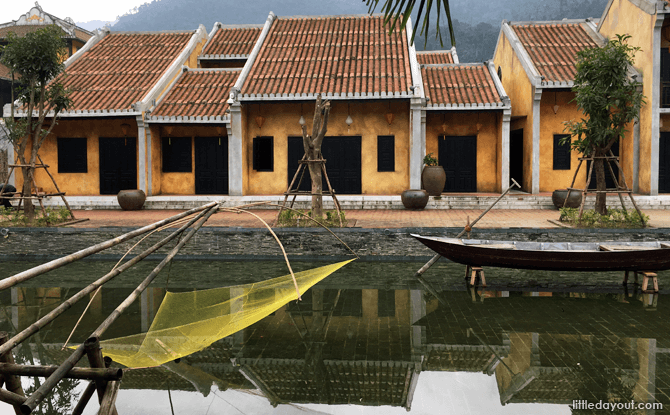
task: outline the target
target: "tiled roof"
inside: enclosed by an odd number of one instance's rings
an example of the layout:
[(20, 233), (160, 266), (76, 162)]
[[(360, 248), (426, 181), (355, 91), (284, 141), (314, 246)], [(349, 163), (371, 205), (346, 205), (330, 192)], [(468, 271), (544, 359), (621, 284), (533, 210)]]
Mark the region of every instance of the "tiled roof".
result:
[(71, 96), (74, 105), (69, 110), (117, 110), (130, 109), (132, 104), (141, 100), (149, 91), (187, 45), (193, 34), (189, 32), (157, 32), (153, 33), (112, 33), (107, 35), (68, 67), (66, 71), (67, 76), (63, 80), (64, 85), (73, 90)]
[(510, 26), (514, 31), (522, 44), (540, 75), (544, 77), (544, 82), (554, 82), (558, 83), (574, 81), (576, 57), (577, 52), (587, 49), (598, 47), (597, 43), (591, 38), (584, 27), (585, 23), (522, 24), (515, 24), (511, 23)]
[[(47, 26), (48, 25), (14, 25), (10, 26), (0, 27), (0, 38), (5, 38), (12, 31), (16, 36), (21, 37), (25, 36), (26, 34), (34, 32)], [(85, 42), (93, 36), (89, 33), (87, 33), (81, 29), (75, 28), (73, 32), (75, 35), (68, 34), (64, 29), (63, 33), (65, 38), (71, 38), (75, 37), (84, 41)]]
[(495, 86), (493, 79), (487, 66), (483, 64), (454, 64), (450, 65), (435, 65), (421, 66), (422, 76), (426, 96), (430, 98), (427, 106), (452, 107), (490, 106), (499, 107), (504, 105), (502, 100)]
[(9, 69), (9, 68), (4, 65), (0, 64), (0, 79), (4, 79), (11, 80), (11, 73)]
[(451, 50), (444, 50), (442, 51), (417, 51), (417, 60), (419, 64), (454, 64), (453, 57)]
[(172, 117), (223, 116), (228, 107), (227, 101), (230, 88), (234, 85), (240, 73), (240, 70), (198, 69), (184, 72), (152, 113), (152, 117)]
[(205, 57), (217, 56), (221, 57), (240, 56), (245, 57), (249, 55), (255, 44), (261, 32), (262, 27), (252, 27), (236, 28), (220, 27), (205, 47), (202, 53)]
[(366, 16), (303, 17), (299, 18), (278, 18), (274, 21), (249, 74), (241, 90), (241, 97), (262, 97), (267, 94), (286, 97), (290, 94), (326, 94), (339, 95), (346, 94), (368, 96), (410, 96), (411, 76), (407, 37), (405, 31), (389, 34), (382, 16)]

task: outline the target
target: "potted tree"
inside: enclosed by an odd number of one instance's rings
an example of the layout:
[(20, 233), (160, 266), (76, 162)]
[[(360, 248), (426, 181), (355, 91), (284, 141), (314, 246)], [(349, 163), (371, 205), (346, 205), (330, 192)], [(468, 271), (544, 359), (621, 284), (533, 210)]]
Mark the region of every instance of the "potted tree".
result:
[(446, 180), (446, 174), (442, 166), (438, 165), (438, 160), (433, 155), (433, 153), (429, 153), (423, 158), (424, 166), (422, 176), (422, 180), (423, 188), (427, 191), (430, 196), (440, 196), (444, 188)]

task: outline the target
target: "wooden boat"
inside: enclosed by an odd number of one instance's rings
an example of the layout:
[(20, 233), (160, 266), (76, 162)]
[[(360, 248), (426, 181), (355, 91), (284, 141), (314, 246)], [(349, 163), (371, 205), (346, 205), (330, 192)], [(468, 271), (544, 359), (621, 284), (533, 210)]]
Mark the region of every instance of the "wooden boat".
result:
[(472, 266), (485, 266), (524, 269), (568, 271), (654, 271), (670, 269), (670, 242), (593, 242), (589, 243), (575, 242), (527, 242), (459, 239), (442, 237), (432, 237), (413, 234), (411, 235), (437, 253), (455, 262)]

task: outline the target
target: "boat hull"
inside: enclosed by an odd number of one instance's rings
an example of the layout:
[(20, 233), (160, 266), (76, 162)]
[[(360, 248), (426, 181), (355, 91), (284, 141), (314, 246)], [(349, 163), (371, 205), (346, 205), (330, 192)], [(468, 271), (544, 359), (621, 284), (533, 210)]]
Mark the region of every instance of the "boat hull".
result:
[[(419, 235), (412, 235), (432, 250), (450, 260), (465, 265), (540, 270), (569, 271), (656, 271), (670, 269), (670, 249), (661, 247), (659, 242), (657, 248), (650, 247), (650, 242), (645, 246), (640, 245), (640, 250), (635, 250), (634, 246), (619, 244), (613, 246), (626, 246), (627, 250), (600, 251), (597, 243), (586, 243), (580, 245), (587, 246), (594, 246), (596, 249), (543, 249), (544, 244), (534, 243), (497, 242), (493, 244), (489, 241), (465, 241), (449, 238), (426, 237)], [(521, 245), (523, 249), (500, 249), (492, 246), (502, 244)], [(580, 244), (546, 244), (551, 248), (558, 246), (566, 246), (570, 248), (574, 245), (578, 248)], [(532, 249), (532, 245), (538, 245), (539, 249)]]

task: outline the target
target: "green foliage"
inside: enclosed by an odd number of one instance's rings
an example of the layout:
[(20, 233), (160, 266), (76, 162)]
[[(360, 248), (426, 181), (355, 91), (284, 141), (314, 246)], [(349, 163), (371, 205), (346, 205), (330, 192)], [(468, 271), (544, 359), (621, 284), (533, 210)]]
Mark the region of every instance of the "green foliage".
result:
[[(417, 19), (412, 30), (412, 35), (410, 43), (414, 44), (414, 38), (419, 28), (419, 25), (423, 17), (420, 34), (425, 36), (426, 43), (430, 24), (430, 16), (433, 10), (434, 5), (437, 19), (436, 24), (436, 38), (439, 37), (440, 45), (443, 45), (442, 37), (440, 27), (440, 22), (442, 9), (446, 15), (448, 27), (452, 45), (456, 45), (451, 16), (449, 4), (449, 0), (418, 0), (419, 4), (417, 15)], [(389, 33), (393, 32), (399, 21), (399, 28), (401, 31), (405, 27), (417, 1), (417, 0), (383, 0), (382, 12), (385, 14), (385, 25), (390, 24)], [(373, 13), (381, 0), (364, 0), (369, 9), (369, 13)]]
[[(56, 225), (68, 221), (70, 217), (70, 213), (67, 208), (63, 207), (58, 208), (46, 208), (46, 216), (40, 211), (34, 220), (33, 225), (43, 227)], [(6, 226), (23, 227), (31, 225), (23, 212), (18, 211), (0, 206), (0, 226)]]
[(436, 166), (438, 165), (438, 161), (434, 156), (433, 158), (433, 153), (429, 153), (424, 157), (423, 162), (426, 166)]
[[(579, 218), (579, 209), (573, 208), (560, 208), (560, 221), (574, 225), (581, 228), (643, 228), (644, 224), (636, 210), (611, 209), (607, 209), (607, 215), (601, 215), (594, 210), (584, 210), (581, 221)], [(648, 216), (643, 213), (641, 214), (645, 224), (650, 220)]]
[(593, 154), (597, 148), (607, 152), (615, 142), (624, 137), (626, 124), (638, 118), (639, 111), (644, 101), (644, 95), (637, 90), (641, 83), (629, 77), (628, 68), (634, 64), (634, 54), (641, 48), (631, 46), (626, 43), (630, 36), (626, 35), (617, 35), (616, 39), (610, 40), (604, 47), (583, 50), (577, 53), (576, 73), (573, 90), (576, 94), (574, 100), (585, 115), (580, 121), (566, 121), (565, 130), (575, 137), (571, 145), (573, 149), (587, 156)]
[[(305, 210), (299, 213), (294, 210), (283, 210), (279, 216), (277, 222), (277, 226), (282, 227), (319, 227), (314, 221), (308, 219), (312, 217), (312, 212), (309, 210)], [(326, 217), (319, 219), (313, 219), (327, 227), (340, 227), (340, 222), (338, 219), (337, 211), (325, 211)], [(347, 223), (344, 211), (340, 211), (340, 217), (342, 221), (342, 225), (346, 227)]]

